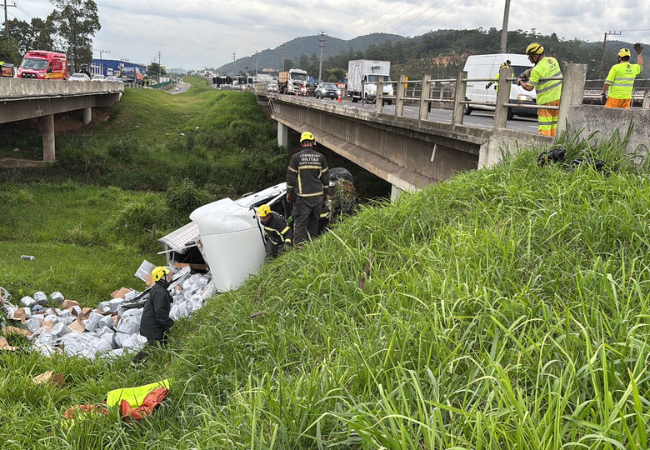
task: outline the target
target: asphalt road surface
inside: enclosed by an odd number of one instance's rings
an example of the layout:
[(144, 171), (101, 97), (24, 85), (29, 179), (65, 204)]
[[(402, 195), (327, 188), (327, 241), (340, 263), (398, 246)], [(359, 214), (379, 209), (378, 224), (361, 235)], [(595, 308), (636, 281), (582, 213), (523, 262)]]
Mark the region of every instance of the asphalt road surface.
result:
[(172, 90), (168, 91), (172, 94), (178, 94), (186, 92), (191, 86), (191, 84), (183, 82), (184, 81), (179, 81), (175, 87)]

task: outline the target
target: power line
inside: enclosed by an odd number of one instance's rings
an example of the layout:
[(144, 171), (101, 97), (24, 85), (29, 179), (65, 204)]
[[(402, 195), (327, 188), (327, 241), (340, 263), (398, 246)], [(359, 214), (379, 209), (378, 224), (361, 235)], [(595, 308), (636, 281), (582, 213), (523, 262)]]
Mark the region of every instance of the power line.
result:
[[(370, 23), (379, 19), (406, 3), (406, 1), (405, 1), (387, 11), (372, 19), (368, 19), (368, 23)], [(341, 30), (343, 32), (358, 28), (358, 26), (354, 26), (347, 29)]]
[(404, 23), (398, 27), (394, 28), (392, 32), (394, 32), (395, 31), (416, 19), (418, 17), (425, 13), (434, 7), (443, 0), (439, 0), (431, 6), (418, 15), (414, 16), (413, 18)]
[(32, 16), (25, 10), (21, 7), (16, 4), (16, 2), (14, 2), (14, 6), (24, 14), (30, 18), (34, 19), (33, 18), (33, 16)]
[(406, 11), (387, 23), (380, 26), (371, 32), (372, 33), (373, 33), (393, 22), (397, 20), (418, 6), (426, 0), (421, 0), (421, 1), (417, 3)]
[(427, 22), (436, 17), (449, 8), (459, 1), (460, 0), (456, 0), (451, 3), (451, 4), (444, 8), (439, 12), (426, 20), (404, 34), (406, 36), (416, 29), (427, 23)]

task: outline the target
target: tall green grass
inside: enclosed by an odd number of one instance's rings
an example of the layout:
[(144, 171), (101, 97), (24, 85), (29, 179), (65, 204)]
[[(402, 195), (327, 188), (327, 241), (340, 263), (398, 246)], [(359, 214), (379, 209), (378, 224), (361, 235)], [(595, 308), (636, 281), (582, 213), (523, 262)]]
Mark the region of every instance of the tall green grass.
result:
[[(59, 357), (47, 359), (31, 353), (0, 354), (0, 440), (8, 448), (434, 449), (647, 449), (650, 399), (649, 360), (650, 289), (649, 244), (650, 177), (646, 168), (634, 168), (621, 153), (621, 135), (595, 145), (566, 136), (560, 143), (568, 148), (568, 161), (578, 157), (599, 158), (607, 164), (602, 172), (589, 165), (552, 164), (541, 168), (535, 162), (538, 151), (529, 150), (490, 169), (466, 173), (414, 195), (405, 195), (393, 204), (373, 203), (311, 244), (291, 251), (268, 264), (237, 291), (214, 296), (198, 314), (174, 326), (169, 349), (154, 352), (150, 361), (138, 370), (129, 369), (126, 356), (110, 366), (104, 361), (89, 362)], [(122, 424), (116, 415), (92, 418), (70, 428), (57, 424), (64, 410), (75, 403), (100, 403), (110, 389), (146, 383), (172, 377), (171, 396), (153, 417), (139, 424)], [(47, 369), (67, 373), (68, 387), (33, 386), (29, 378)], [(11, 194), (12, 204), (37, 205), (41, 193), (28, 190)]]

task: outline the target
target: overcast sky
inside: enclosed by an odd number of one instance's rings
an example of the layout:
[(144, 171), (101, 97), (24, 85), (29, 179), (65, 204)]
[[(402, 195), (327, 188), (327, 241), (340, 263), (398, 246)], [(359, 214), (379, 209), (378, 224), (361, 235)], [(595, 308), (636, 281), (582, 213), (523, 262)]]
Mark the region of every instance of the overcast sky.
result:
[[(126, 58), (133, 62), (148, 64), (161, 52), (161, 63), (168, 68), (198, 69), (205, 67), (217, 67), (232, 61), (233, 53), (240, 57), (253, 55), (257, 51), (272, 49), (296, 37), (315, 35), (322, 31), (331, 36), (346, 39), (378, 32), (393, 33), (411, 38), (436, 29), (502, 28), (505, 0), (278, 0), (271, 2), (264, 0), (96, 0), (102, 28), (94, 38), (95, 57), (99, 57), (99, 50), (110, 50), (112, 58), (104, 54), (107, 59)], [(624, 30), (622, 35), (609, 38), (650, 43), (650, 0), (580, 0), (544, 2), (529, 0), (511, 0), (508, 29), (529, 31), (534, 28), (541, 34), (555, 33), (562, 39), (578, 39), (601, 42), (605, 31)], [(19, 8), (9, 8), (9, 17), (29, 21), (34, 17), (44, 18), (54, 10), (49, 0), (7, 0), (8, 4), (16, 4)], [(313, 53), (319, 53), (316, 41)]]

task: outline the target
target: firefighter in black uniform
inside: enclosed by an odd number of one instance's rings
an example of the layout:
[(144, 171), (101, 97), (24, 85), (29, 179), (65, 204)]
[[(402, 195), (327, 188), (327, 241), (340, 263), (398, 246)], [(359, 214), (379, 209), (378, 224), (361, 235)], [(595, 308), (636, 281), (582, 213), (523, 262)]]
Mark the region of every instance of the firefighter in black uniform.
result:
[(303, 132), (300, 141), (302, 149), (291, 158), (286, 175), (287, 189), (287, 202), (291, 203), (295, 200), (293, 211), (294, 241), (297, 244), (309, 238), (313, 239), (318, 236), (318, 226), (323, 203), (327, 201), (328, 196), (329, 176), (327, 162), (324, 156), (313, 148), (316, 140), (311, 132)]
[(260, 220), (264, 227), (266, 240), (266, 256), (274, 258), (286, 246), (292, 245), (293, 232), (282, 215), (272, 211), (269, 205), (265, 204), (260, 206), (257, 213)]
[(163, 267), (156, 267), (151, 274), (155, 283), (149, 292), (149, 296), (143, 308), (140, 327), (140, 334), (147, 339), (147, 346), (135, 355), (131, 364), (133, 366), (143, 362), (146, 356), (147, 351), (147, 347), (166, 344), (167, 334), (174, 324), (174, 320), (169, 316), (172, 302), (173, 299), (167, 289), (172, 278), (169, 268)]

